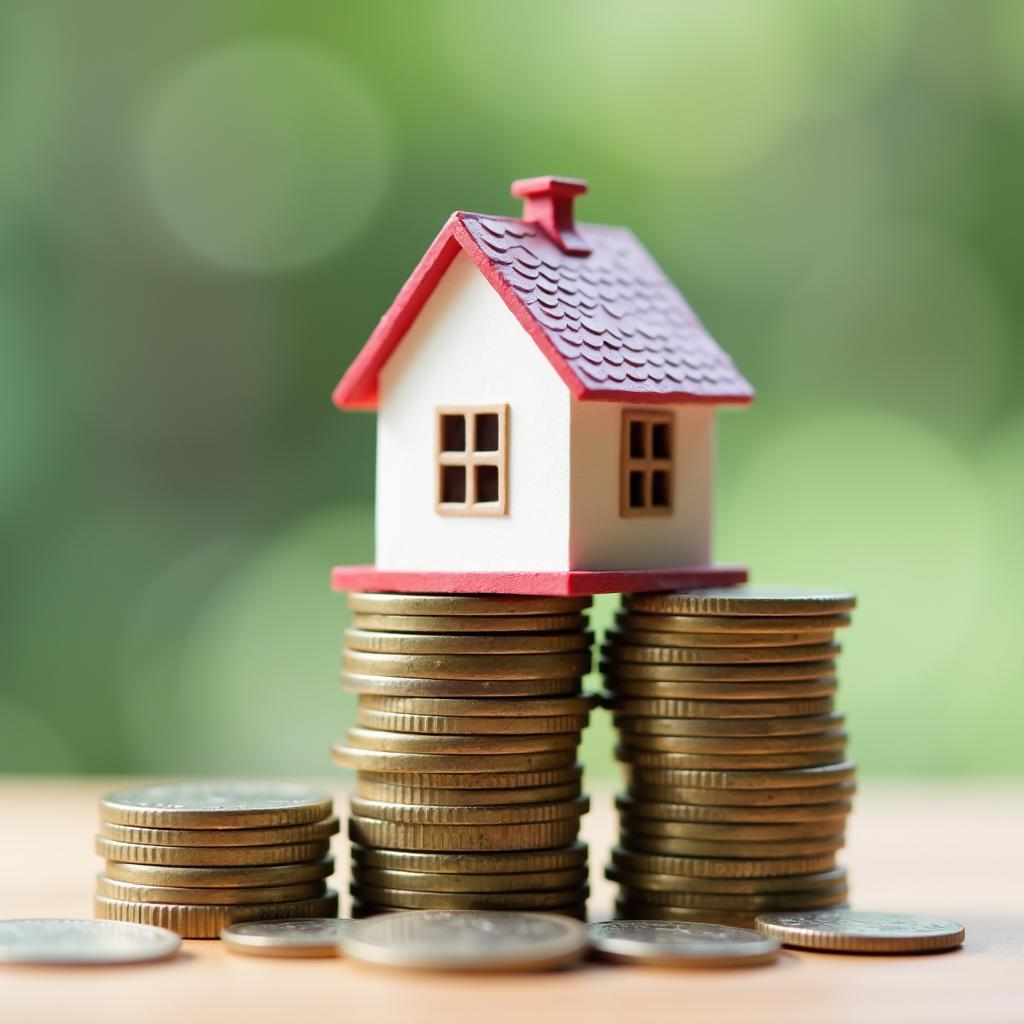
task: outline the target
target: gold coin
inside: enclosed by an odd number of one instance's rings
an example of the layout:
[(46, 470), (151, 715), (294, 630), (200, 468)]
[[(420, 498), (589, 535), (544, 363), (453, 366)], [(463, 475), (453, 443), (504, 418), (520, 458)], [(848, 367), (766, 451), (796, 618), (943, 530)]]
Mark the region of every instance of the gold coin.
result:
[(621, 844), (639, 852), (714, 859), (730, 858), (759, 859), (810, 857), (820, 854), (836, 853), (844, 844), (844, 837), (839, 835), (814, 839), (763, 842), (739, 840), (733, 842), (689, 839), (651, 835), (623, 830)]
[[(578, 961), (582, 955), (578, 952), (567, 959), (562, 957), (551, 960), (533, 960), (527, 965), (512, 967), (484, 965), (468, 967), (463, 959), (456, 964), (445, 964), (443, 955), (439, 963), (427, 965), (416, 964), (412, 966), (433, 970), (465, 970), (498, 971), (528, 969), (532, 971), (553, 968)], [(351, 903), (351, 916), (356, 920), (384, 915), (404, 916), (408, 914), (443, 913), (455, 913), (447, 911), (413, 911), (396, 907), (382, 906), (366, 903), (353, 899)], [(544, 911), (546, 917), (571, 918), (585, 923), (587, 915), (586, 904), (581, 904), (573, 907), (561, 907), (551, 908)], [(482, 911), (479, 913), (497, 913), (503, 919), (515, 911), (501, 910), (503, 911)], [(346, 949), (345, 954), (353, 959), (351, 950)], [(396, 963), (395, 966), (408, 967), (406, 963)], [(458, 913), (472, 913), (472, 911), (461, 911)], [(405, 921), (401, 928), (405, 929)]]
[(527, 734), (531, 735), (578, 733), (588, 725), (588, 716), (531, 717), (527, 718), (504, 716), (480, 717), (403, 714), (376, 711), (368, 708), (360, 707), (357, 711), (357, 726), (388, 731), (435, 735), (448, 735)]
[(324, 895), (326, 888), (324, 881), (265, 887), (238, 887), (218, 888), (158, 886), (118, 881), (100, 874), (97, 878), (97, 895), (112, 899), (139, 902), (191, 905), (229, 905), (263, 903), (274, 903), (310, 899)]
[(331, 889), (324, 896), (291, 902), (229, 906), (194, 906), (124, 901), (99, 896), (95, 897), (95, 914), (96, 918), (152, 925), (172, 930), (184, 938), (217, 938), (223, 928), (242, 921), (301, 918), (306, 917), (336, 917), (338, 912), (338, 894)]
[(462, 616), (523, 616), (580, 613), (591, 605), (590, 597), (554, 597), (490, 595), (406, 594), (352, 592), (348, 596), (348, 606), (352, 612), (395, 615)]
[(504, 806), (458, 806), (384, 803), (353, 797), (349, 799), (352, 813), (364, 817), (390, 821), (429, 825), (464, 825), (520, 823), (578, 818), (589, 811), (589, 798), (583, 797), (551, 804), (535, 804)]
[(378, 730), (355, 727), (347, 730), (346, 745), (354, 749), (405, 753), (467, 755), (486, 754), (490, 755), (527, 754), (576, 749), (581, 739), (579, 732), (532, 735), (509, 734), (463, 735), (426, 735)]
[(620, 737), (623, 746), (632, 749), (697, 754), (755, 755), (782, 753), (805, 753), (819, 751), (842, 750), (848, 738), (844, 729), (834, 729), (805, 734), (772, 736), (738, 736), (726, 737), (659, 735), (637, 733), (627, 729), (620, 729)]
[(636, 614), (636, 610), (630, 609), (618, 619), (619, 624), (641, 632), (712, 633), (745, 635), (752, 633), (777, 633), (781, 635), (802, 635), (813, 632), (830, 632), (850, 625), (851, 617), (848, 613), (796, 616), (742, 616), (686, 615), (666, 613)]
[(630, 902), (641, 901), (652, 905), (694, 909), (742, 912), (759, 912), (783, 909), (790, 910), (830, 907), (844, 903), (849, 896), (846, 886), (813, 892), (779, 893), (748, 895), (704, 894), (651, 890), (621, 883), (620, 899)]
[(583, 631), (588, 627), (587, 618), (582, 614), (575, 613), (544, 615), (515, 615), (505, 616), (493, 615), (479, 616), (434, 615), (420, 616), (365, 613), (356, 613), (353, 617), (353, 626), (358, 629), (385, 632), (447, 634), (516, 632), (532, 634), (541, 633)]
[(343, 653), (343, 668), (345, 672), (379, 676), (444, 680), (548, 680), (578, 677), (590, 672), (592, 659), (590, 650), (550, 654), (457, 654), (435, 655), (368, 653), (347, 649)]
[(809, 821), (844, 817), (853, 808), (850, 800), (821, 804), (807, 804), (791, 806), (765, 806), (759, 805), (737, 806), (707, 805), (649, 800), (631, 795), (616, 796), (616, 806), (621, 812), (639, 817), (669, 821), (739, 823), (769, 822), (774, 823)]
[(770, 683), (825, 679), (834, 677), (835, 665), (832, 660), (813, 661), (762, 665), (685, 665), (602, 662), (601, 668), (610, 679), (637, 681), (643, 680), (669, 682), (766, 682)]
[(740, 738), (756, 740), (769, 737), (792, 737), (817, 734), (836, 729), (844, 724), (845, 717), (842, 713), (832, 712), (823, 714), (792, 717), (741, 719), (721, 719), (613, 716), (613, 723), (623, 731), (635, 735), (714, 738)]
[(397, 823), (352, 815), (349, 820), (349, 837), (355, 844), (399, 850), (439, 852), (470, 852), (539, 850), (568, 845), (577, 838), (579, 818), (517, 824), (452, 826)]
[(615, 748), (615, 757), (619, 760), (636, 766), (683, 770), (704, 770), (748, 772), (758, 770), (807, 768), (841, 763), (844, 757), (844, 748), (841, 744), (837, 749), (804, 753), (797, 753), (750, 755), (707, 755), (647, 750), (621, 746)]
[(727, 797), (720, 789), (665, 785), (648, 785), (632, 783), (628, 786), (629, 795), (638, 800), (676, 805), (684, 804), (693, 807), (695, 814), (698, 810), (722, 808), (725, 812), (734, 807), (738, 811), (761, 806), (767, 811), (781, 810), (788, 807), (798, 811), (806, 807), (812, 814), (816, 805), (844, 802), (849, 803), (856, 791), (856, 782), (848, 781), (831, 785), (811, 786), (804, 788), (729, 790)]
[(623, 813), (620, 817), (620, 825), (632, 835), (648, 835), (721, 842), (736, 842), (750, 840), (756, 842), (794, 842), (806, 839), (829, 838), (843, 832), (846, 816), (791, 822), (766, 823), (694, 822), (648, 818), (632, 813)]
[(631, 614), (620, 611), (616, 617), (616, 625), (620, 633), (632, 643), (657, 646), (680, 646), (730, 649), (752, 647), (790, 646), (834, 642), (835, 629), (792, 630), (758, 632), (734, 630), (702, 633), (690, 630), (655, 628), (661, 617), (651, 615)]
[(325, 840), (339, 831), (339, 820), (335, 815), (320, 821), (298, 826), (280, 826), (264, 829), (168, 829), (146, 828), (100, 821), (99, 834), (103, 837), (121, 842), (151, 845), (188, 847), (231, 846), (260, 846)]
[(609, 692), (601, 694), (601, 705), (621, 718), (708, 719), (783, 719), (832, 713), (834, 704), (832, 697), (819, 697), (800, 700), (693, 700), (666, 698), (639, 698), (619, 697)]
[[(483, 773), (486, 777), (501, 769), (515, 773), (538, 771), (572, 767), (576, 758), (576, 748), (533, 753), (507, 754), (444, 754), (402, 753), (391, 751), (379, 751), (336, 745), (332, 749), (332, 759), (339, 765), (361, 771), (448, 773), (452, 776), (469, 773)], [(454, 780), (448, 785), (454, 789), (460, 784)]]
[(476, 699), (397, 697), (367, 693), (359, 695), (359, 708), (382, 713), (422, 716), (484, 718), (529, 718), (586, 717), (591, 709), (598, 705), (597, 695), (579, 693), (571, 696), (548, 698), (543, 697), (506, 699), (487, 697)]
[(582, 765), (576, 764), (567, 767), (526, 771), (486, 771), (453, 773), (447, 772), (398, 772), (361, 769), (358, 778), (360, 783), (380, 783), (410, 788), (451, 790), (455, 789), (475, 791), (462, 802), (467, 803), (475, 802), (476, 791), (528, 789), (547, 786), (579, 785), (582, 778)]
[(868, 953), (911, 953), (950, 949), (961, 945), (966, 937), (962, 925), (948, 919), (898, 913), (867, 912), (844, 910), (774, 913), (761, 916), (756, 921), (756, 928), (764, 934), (772, 936), (789, 946), (822, 951)]
[(580, 675), (559, 679), (462, 679), (458, 680), (417, 678), (342, 672), (341, 685), (344, 690), (362, 695), (377, 695), (395, 698), (461, 699), (472, 698), (530, 698), (579, 696), (580, 692)]
[(288, 885), (325, 879), (334, 873), (334, 860), (329, 857), (322, 860), (262, 867), (178, 867), (106, 861), (104, 874), (112, 880), (153, 886), (217, 888), (240, 887), (260, 887)]
[(349, 886), (352, 897), (362, 903), (416, 910), (537, 910), (552, 909), (583, 904), (589, 896), (589, 887), (585, 886), (568, 889), (531, 892), (457, 893), (440, 893), (372, 887), (353, 883)]
[(261, 866), (308, 861), (320, 861), (329, 854), (330, 844), (326, 841), (247, 847), (180, 847), (123, 843), (97, 836), (95, 844), (96, 854), (107, 860), (139, 864), (191, 867), (248, 866)]
[(705, 702), (717, 701), (720, 705), (728, 701), (739, 702), (748, 700), (757, 703), (787, 700), (803, 701), (809, 698), (830, 698), (836, 693), (837, 683), (834, 677), (791, 682), (720, 682), (639, 680), (607, 674), (605, 683), (616, 697), (668, 699), (682, 698)]
[(797, 616), (831, 614), (851, 611), (857, 602), (853, 593), (825, 591), (804, 588), (746, 585), (742, 586), (710, 588), (671, 593), (631, 594), (624, 597), (624, 605), (632, 611), (689, 615), (746, 616)]
[(477, 634), (406, 634), (350, 629), (345, 630), (345, 643), (348, 650), (370, 653), (406, 655), (454, 655), (467, 654), (484, 655), (561, 653), (589, 650), (594, 634), (586, 632), (535, 634), (501, 634), (497, 635)]
[(622, 869), (644, 873), (713, 879), (760, 879), (813, 874), (834, 870), (836, 866), (835, 852), (805, 856), (780, 858), (734, 857), (716, 858), (650, 853), (619, 845), (612, 850), (613, 862)]
[(616, 916), (623, 919), (680, 921), (722, 925), (731, 927), (752, 928), (757, 912), (712, 911), (660, 906), (617, 899), (615, 903)]
[(708, 665), (794, 663), (835, 659), (841, 651), (839, 645), (828, 643), (781, 647), (708, 648), (692, 647), (643, 645), (622, 634), (609, 632), (608, 641), (602, 647), (602, 654), (608, 661), (616, 663), (646, 663), (672, 665)]
[(260, 828), (301, 825), (322, 820), (331, 814), (332, 800), (328, 794), (301, 785), (217, 782), (186, 782), (163, 784), (121, 790), (106, 794), (100, 801), (100, 816), (104, 821), (131, 826), (182, 829), (225, 828)]
[(588, 849), (585, 843), (575, 840), (560, 848), (531, 851), (507, 852), (444, 852), (404, 851), (353, 845), (351, 849), (353, 867), (386, 870), (463, 875), (512, 875), (586, 868)]
[[(647, 873), (621, 868), (616, 860), (605, 869), (606, 878), (639, 890), (719, 894), (769, 894), (822, 891), (846, 886), (847, 880), (846, 870), (842, 868), (802, 875), (764, 878), (723, 878)], [(619, 856), (627, 856), (620, 851)]]
[(664, 768), (630, 767), (630, 778), (642, 785), (673, 786), (714, 789), (745, 790), (799, 789), (815, 786), (830, 786), (851, 781), (855, 773), (855, 765), (851, 760), (814, 767), (783, 770), (753, 771), (707, 771)]
[(555, 803), (576, 798), (581, 795), (580, 786), (577, 782), (559, 786), (550, 786), (518, 789), (468, 790), (462, 789), (431, 789), (366, 782), (361, 777), (356, 779), (355, 796), (384, 803), (443, 806), (498, 806)]
[(373, 869), (354, 865), (352, 871), (353, 880), (361, 885), (374, 887), (437, 893), (530, 893), (555, 889), (579, 888), (587, 884), (588, 872), (585, 867), (558, 871), (467, 875), (447, 873)]

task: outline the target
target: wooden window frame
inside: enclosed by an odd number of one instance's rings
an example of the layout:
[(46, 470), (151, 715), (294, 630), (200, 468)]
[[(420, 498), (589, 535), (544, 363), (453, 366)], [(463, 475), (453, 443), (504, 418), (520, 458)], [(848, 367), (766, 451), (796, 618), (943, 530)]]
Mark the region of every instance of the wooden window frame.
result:
[[(438, 514), (454, 516), (504, 516), (508, 514), (509, 405), (505, 404), (493, 405), (435, 406), (435, 510)], [(498, 416), (497, 450), (476, 452), (476, 416), (488, 414)], [(446, 502), (442, 500), (444, 469), (448, 466), (464, 467), (466, 489), (464, 502)], [(463, 415), (465, 423), (465, 450), (457, 452), (444, 450), (443, 439), (444, 416)], [(485, 466), (496, 466), (498, 478), (498, 500), (491, 502), (477, 502), (476, 468)]]
[[(675, 418), (673, 410), (624, 409), (622, 415), (620, 461), (620, 517), (625, 518), (671, 517), (674, 508), (675, 456)], [(653, 480), (656, 471), (665, 473), (667, 478), (666, 503), (658, 506), (653, 503)], [(668, 456), (655, 456), (653, 450), (654, 425), (665, 425), (668, 442)], [(642, 473), (643, 504), (639, 506), (630, 503), (631, 473)], [(631, 427), (637, 423), (641, 424), (643, 440), (643, 457), (634, 456), (631, 451)]]

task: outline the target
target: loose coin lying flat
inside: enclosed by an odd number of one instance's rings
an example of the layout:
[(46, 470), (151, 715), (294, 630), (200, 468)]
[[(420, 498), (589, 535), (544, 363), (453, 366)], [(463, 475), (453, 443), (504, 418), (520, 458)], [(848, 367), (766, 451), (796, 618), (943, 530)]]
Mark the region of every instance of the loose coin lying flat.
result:
[(234, 952), (248, 955), (274, 957), (331, 957), (340, 955), (340, 939), (353, 923), (350, 919), (336, 918), (301, 918), (292, 920), (247, 922), (231, 925), (223, 929), (220, 936), (226, 948)]
[(353, 865), (388, 870), (450, 873), (455, 874), (511, 874), (558, 871), (586, 866), (588, 850), (586, 844), (576, 841), (558, 849), (530, 851), (500, 852), (439, 853), (426, 851), (403, 851), (354, 845), (351, 850)]
[(111, 921), (54, 918), (50, 919), (20, 919), (0, 921), (0, 963), (47, 965), (77, 964), (82, 965), (124, 964), (160, 960), (174, 955), (181, 947), (181, 937), (165, 928)]
[(506, 911), (497, 913), (473, 911), (424, 911), (381, 916), (356, 923), (342, 938), (343, 951), (351, 958), (377, 964), (415, 969), (463, 971), (531, 971), (558, 967), (581, 960), (587, 946), (587, 934), (582, 924), (561, 916)]
[(321, 820), (301, 825), (254, 829), (239, 828), (175, 829), (149, 828), (100, 821), (99, 835), (119, 842), (166, 846), (190, 847), (229, 846), (258, 846), (317, 841), (325, 840), (339, 831), (339, 820), (335, 815)]
[(326, 879), (334, 872), (334, 860), (329, 857), (319, 861), (252, 867), (181, 867), (147, 864), (133, 864), (107, 860), (104, 875), (113, 880), (141, 885), (197, 888), (260, 887), (289, 885)]
[(796, 616), (830, 614), (849, 611), (856, 605), (856, 597), (851, 593), (792, 587), (744, 585), (735, 587), (704, 588), (685, 592), (629, 595), (625, 598), (625, 606), (634, 611), (689, 615), (758, 616)]
[(112, 920), (155, 925), (168, 928), (185, 938), (217, 938), (223, 929), (229, 925), (250, 920), (291, 919), (299, 917), (325, 917), (338, 916), (338, 893), (328, 890), (326, 895), (312, 899), (288, 902), (229, 906), (195, 906), (123, 901), (97, 895), (95, 899), (95, 910), (97, 917)]
[(184, 829), (229, 828), (258, 828), (299, 825), (319, 821), (331, 814), (332, 800), (328, 794), (299, 785), (216, 782), (186, 782), (120, 790), (108, 794), (100, 799), (101, 818), (106, 821), (131, 826)]
[(595, 954), (604, 959), (653, 965), (688, 967), (725, 967), (758, 965), (770, 962), (778, 956), (780, 943), (754, 931), (712, 924), (643, 920), (619, 920), (594, 923), (587, 926), (588, 937)]
[(484, 616), (430, 615), (401, 615), (366, 613), (356, 613), (353, 617), (354, 628), (372, 631), (388, 631), (403, 634), (417, 633), (442, 634), (522, 632), (530, 634), (586, 630), (587, 620), (583, 614), (576, 613), (543, 615), (488, 615)]
[(353, 612), (395, 615), (463, 616), (514, 615), (520, 616), (580, 613), (591, 605), (591, 598), (490, 595), (458, 595), (436, 594), (424, 595), (352, 592), (348, 597), (348, 606)]
[(953, 949), (961, 945), (966, 937), (963, 926), (948, 919), (907, 914), (845, 910), (821, 910), (806, 912), (764, 914), (758, 917), (756, 923), (758, 930), (779, 940), (786, 945), (817, 951), (888, 954), (928, 952)]
[(108, 860), (131, 863), (188, 867), (243, 866), (262, 866), (309, 861), (320, 861), (330, 853), (329, 841), (254, 847), (176, 847), (123, 843), (99, 837), (94, 841), (97, 855)]

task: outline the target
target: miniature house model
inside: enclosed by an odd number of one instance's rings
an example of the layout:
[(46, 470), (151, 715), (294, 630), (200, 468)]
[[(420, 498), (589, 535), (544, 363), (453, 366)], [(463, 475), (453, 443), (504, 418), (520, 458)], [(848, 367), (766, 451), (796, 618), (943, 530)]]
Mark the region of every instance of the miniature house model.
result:
[(587, 189), (583, 181), (550, 177), (517, 181), (511, 191), (525, 200), (522, 219), (457, 212), (449, 219), (334, 392), (339, 408), (377, 410), (376, 565), (334, 569), (335, 588), (409, 592), (478, 592), (564, 595), (653, 590), (743, 581), (744, 570), (710, 565), (715, 407), (751, 401), (753, 390), (633, 234), (625, 228), (574, 223), (573, 200)]

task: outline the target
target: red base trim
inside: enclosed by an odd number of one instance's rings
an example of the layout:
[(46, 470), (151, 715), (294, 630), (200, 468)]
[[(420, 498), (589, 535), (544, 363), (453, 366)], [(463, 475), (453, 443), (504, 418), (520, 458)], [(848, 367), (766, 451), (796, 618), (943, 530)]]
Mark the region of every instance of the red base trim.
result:
[(589, 596), (605, 593), (635, 593), (744, 583), (748, 577), (746, 568), (738, 566), (714, 566), (616, 571), (514, 572), (425, 572), (380, 570), (365, 566), (336, 566), (332, 571), (332, 588), (337, 591), (391, 592), (402, 593), (453, 593), (504, 594), (560, 597)]

